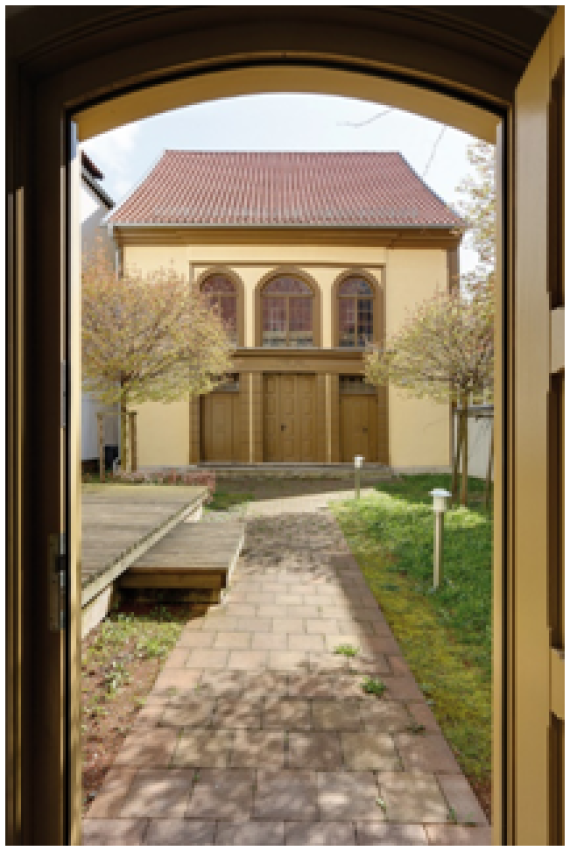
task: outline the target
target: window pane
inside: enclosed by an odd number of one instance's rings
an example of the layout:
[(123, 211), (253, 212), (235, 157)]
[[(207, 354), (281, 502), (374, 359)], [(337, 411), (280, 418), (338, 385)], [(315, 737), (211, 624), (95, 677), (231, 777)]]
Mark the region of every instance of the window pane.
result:
[(296, 347), (311, 346), (313, 343), (313, 320), (312, 315), (313, 299), (304, 297), (291, 297), (289, 300), (289, 345)]
[(270, 281), (263, 290), (264, 294), (279, 294), (283, 295), (296, 294), (304, 294), (310, 296), (312, 295), (312, 290), (305, 282), (297, 278), (290, 276), (278, 276)]
[(262, 302), (262, 342), (263, 346), (271, 346), (273, 347), (286, 345), (286, 299), (282, 298), (263, 297)]
[(237, 298), (234, 296), (219, 296), (220, 304), (220, 311), (222, 320), (227, 324), (230, 329), (230, 336), (233, 342), (237, 342)]
[(235, 285), (227, 276), (219, 274), (220, 275), (210, 275), (202, 284), (201, 288), (204, 293), (217, 293), (221, 294), (232, 293), (236, 294), (236, 289)]
[(358, 295), (365, 295), (372, 296), (373, 294), (370, 284), (364, 279), (356, 277), (348, 277), (341, 285), (339, 289), (339, 295), (343, 296)]
[(339, 345), (342, 347), (355, 347), (355, 326), (356, 322), (355, 299), (339, 299)]
[(372, 341), (373, 333), (373, 301), (369, 298), (359, 298), (357, 301), (358, 318), (357, 327), (357, 346), (363, 346)]

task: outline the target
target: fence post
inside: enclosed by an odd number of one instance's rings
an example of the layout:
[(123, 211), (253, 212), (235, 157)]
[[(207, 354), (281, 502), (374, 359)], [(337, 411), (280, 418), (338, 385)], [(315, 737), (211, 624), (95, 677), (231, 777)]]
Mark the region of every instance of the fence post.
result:
[(100, 481), (105, 482), (105, 457), (104, 448), (103, 425), (103, 413), (97, 411), (97, 430), (98, 438), (99, 460), (99, 465)]
[(130, 412), (129, 415), (130, 448), (131, 460), (131, 471), (134, 472), (137, 470), (137, 444), (136, 421), (137, 412)]

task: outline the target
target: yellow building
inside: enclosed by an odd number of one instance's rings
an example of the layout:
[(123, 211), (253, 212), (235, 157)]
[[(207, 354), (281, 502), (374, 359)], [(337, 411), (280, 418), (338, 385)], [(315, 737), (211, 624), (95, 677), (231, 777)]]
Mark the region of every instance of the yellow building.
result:
[(234, 329), (236, 345), (230, 381), (208, 396), (171, 404), (147, 403), (138, 407), (138, 459), (140, 467), (183, 466), (200, 462), (350, 462), (356, 454), (396, 469), (446, 469), (450, 459), (450, 418), (448, 406), (414, 398), (390, 388), (373, 388), (363, 381), (363, 354), (367, 344), (380, 342), (400, 328), (409, 310), (438, 291), (447, 291), (457, 274), (457, 253), (464, 222), (427, 187), (398, 153), (218, 153), (166, 151), (150, 172), (106, 219), (120, 252), (122, 266), (148, 271), (172, 267), (205, 290)]

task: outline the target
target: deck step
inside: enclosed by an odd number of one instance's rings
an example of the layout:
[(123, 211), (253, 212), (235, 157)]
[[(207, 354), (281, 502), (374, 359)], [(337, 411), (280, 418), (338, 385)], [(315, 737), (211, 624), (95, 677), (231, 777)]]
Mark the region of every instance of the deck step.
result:
[(179, 590), (184, 593), (184, 598), (213, 603), (219, 602), (223, 591), (228, 585), (243, 545), (245, 534), (244, 524), (236, 522), (228, 522), (221, 524), (198, 523), (194, 524), (181, 524), (170, 532), (130, 566), (120, 579), (120, 587), (125, 589), (156, 590)]

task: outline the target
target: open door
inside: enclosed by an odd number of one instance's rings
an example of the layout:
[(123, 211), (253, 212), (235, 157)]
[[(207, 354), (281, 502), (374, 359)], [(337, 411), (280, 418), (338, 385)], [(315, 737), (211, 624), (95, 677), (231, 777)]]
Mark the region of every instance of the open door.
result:
[(508, 844), (564, 844), (563, 806), (564, 690), (563, 474), (564, 452), (563, 408), (564, 400), (564, 270), (563, 266), (564, 116), (564, 8), (558, 9), (517, 87), (512, 126), (513, 166), (510, 209), (515, 210), (511, 225), (512, 265), (508, 291), (511, 321), (507, 381), (507, 506), (506, 529), (508, 584), (507, 697), (507, 785), (506, 818)]

